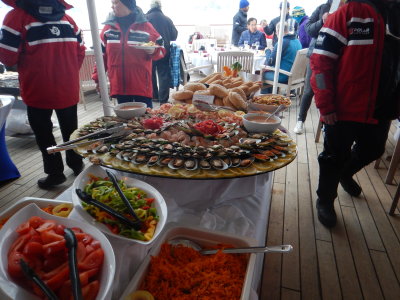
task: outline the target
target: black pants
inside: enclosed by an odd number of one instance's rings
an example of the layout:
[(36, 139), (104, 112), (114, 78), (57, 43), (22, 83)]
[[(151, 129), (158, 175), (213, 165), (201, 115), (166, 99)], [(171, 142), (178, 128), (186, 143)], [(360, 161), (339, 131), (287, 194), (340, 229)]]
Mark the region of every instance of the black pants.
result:
[(318, 158), (320, 169), (319, 183), (317, 191), (317, 194), (321, 201), (327, 203), (333, 203), (337, 195), (337, 190), (339, 182), (342, 178), (350, 178), (365, 166), (383, 155), (391, 121), (380, 121), (377, 125), (342, 121), (332, 125), (328, 125), (324, 124), (324, 149)]
[[(171, 82), (171, 74), (169, 63), (169, 59), (164, 58), (158, 61), (153, 61), (152, 70), (153, 97), (153, 99), (158, 99), (160, 102), (160, 104), (166, 103), (168, 102)], [(157, 80), (158, 75), (158, 81), (159, 85), (158, 87)]]
[(298, 121), (300, 121), (305, 122), (307, 115), (307, 113), (310, 107), (314, 93), (311, 87), (310, 81), (312, 73), (312, 71), (309, 63), (307, 66), (306, 76), (305, 79), (304, 92), (301, 100), (300, 109), (298, 117)]
[[(64, 168), (61, 153), (48, 154), (46, 149), (51, 146), (57, 145), (52, 131), (53, 129), (53, 124), (51, 120), (51, 116), (53, 111), (52, 109), (41, 109), (28, 106), (27, 109), (28, 119), (31, 127), (35, 135), (37, 144), (42, 154), (44, 167), (44, 172), (47, 174), (59, 174), (63, 173)], [(55, 110), (64, 142), (68, 141), (73, 131), (77, 129), (78, 125), (77, 114), (77, 105), (75, 105), (70, 107), (62, 109), (57, 109)], [(82, 162), (82, 158), (72, 150), (66, 150), (66, 163), (71, 168), (78, 168)]]

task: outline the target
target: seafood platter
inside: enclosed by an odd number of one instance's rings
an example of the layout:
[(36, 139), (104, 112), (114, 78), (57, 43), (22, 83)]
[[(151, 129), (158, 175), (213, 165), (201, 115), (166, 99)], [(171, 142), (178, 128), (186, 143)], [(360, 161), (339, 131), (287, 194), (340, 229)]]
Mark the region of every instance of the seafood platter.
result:
[(74, 148), (77, 153), (84, 157), (88, 157), (92, 163), (123, 171), (147, 175), (174, 178), (197, 179), (230, 178), (255, 175), (275, 170), (284, 166), (293, 161), (297, 153), (297, 147), (293, 141), (284, 131), (279, 129), (271, 133), (250, 133), (243, 127), (241, 111), (233, 112), (228, 110), (208, 111), (201, 111), (193, 105), (171, 104), (167, 103), (156, 109), (148, 109), (145, 115), (130, 120), (120, 119), (116, 117), (102, 117), (85, 125), (74, 132), (70, 139), (81, 139), (103, 131), (109, 129), (117, 128), (114, 133), (105, 137), (84, 141)]

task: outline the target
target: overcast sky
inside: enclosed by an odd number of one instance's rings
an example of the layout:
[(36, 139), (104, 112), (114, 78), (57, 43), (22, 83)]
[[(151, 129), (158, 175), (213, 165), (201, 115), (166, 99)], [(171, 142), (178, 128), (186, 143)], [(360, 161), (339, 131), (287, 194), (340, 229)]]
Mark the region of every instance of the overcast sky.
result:
[[(221, 24), (228, 24), (232, 23), (232, 18), (239, 8), (239, 0), (162, 0), (163, 8), (164, 13), (172, 19), (176, 25), (182, 25), (193, 24), (198, 25)], [(265, 19), (270, 20), (279, 15), (279, 6), (280, 0), (249, 0), (250, 4), (250, 9), (248, 13), (248, 17), (254, 17), (258, 19)], [(75, 20), (82, 29), (89, 29), (89, 24), (86, 1), (82, 0), (66, 0), (75, 7), (68, 12)], [(111, 0), (96, 0), (97, 15), (99, 23), (103, 22), (108, 14), (111, 10)], [(298, 5), (304, 7), (308, 15), (311, 15), (315, 8), (327, 0), (297, 0), (290, 3), (292, 8)], [(137, 5), (142, 8), (145, 13), (149, 10), (151, 0), (136, 0)], [(0, 1), (0, 20), (2, 20), (9, 9), (10, 8)]]

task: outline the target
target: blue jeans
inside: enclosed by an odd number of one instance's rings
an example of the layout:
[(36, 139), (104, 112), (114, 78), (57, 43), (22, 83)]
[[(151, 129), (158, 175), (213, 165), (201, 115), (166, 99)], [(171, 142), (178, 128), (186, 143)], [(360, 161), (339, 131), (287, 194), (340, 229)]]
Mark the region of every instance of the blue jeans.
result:
[[(265, 80), (272, 81), (274, 80), (274, 72), (272, 71), (267, 71), (262, 74), (262, 80), (265, 81)], [(263, 87), (261, 90), (261, 94), (268, 94), (272, 93), (272, 87), (264, 87), (264, 81), (263, 83)], [(288, 76), (281, 74), (279, 74), (278, 81), (280, 83), (287, 83), (288, 81)]]
[(153, 108), (152, 101), (152, 99), (147, 97), (142, 96), (130, 95), (115, 95), (115, 96), (117, 99), (118, 104), (119, 104), (127, 102), (142, 102), (147, 104), (147, 107)]

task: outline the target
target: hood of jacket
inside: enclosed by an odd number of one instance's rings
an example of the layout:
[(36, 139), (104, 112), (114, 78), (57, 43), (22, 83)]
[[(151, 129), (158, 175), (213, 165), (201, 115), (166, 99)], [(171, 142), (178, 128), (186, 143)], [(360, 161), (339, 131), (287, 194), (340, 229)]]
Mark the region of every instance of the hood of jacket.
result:
[[(135, 17), (135, 19), (134, 24), (143, 23), (148, 22), (148, 21), (143, 12), (137, 5), (136, 7), (132, 13)], [(115, 26), (116, 22), (117, 23), (115, 14), (112, 11), (108, 16), (106, 20), (103, 24), (108, 25)]]
[(147, 14), (154, 13), (159, 13), (163, 14), (162, 10), (160, 8), (156, 7), (152, 8), (147, 12)]
[(287, 34), (285, 35), (284, 35), (283, 39), (292, 40), (296, 39), (297, 38), (295, 34)]
[[(3, 2), (7, 5), (12, 7), (15, 8), (17, 7), (17, 3), (16, 5), (17, 0), (0, 0)], [(73, 8), (74, 7), (63, 0), (58, 0), (59, 2), (65, 6), (66, 10)]]

